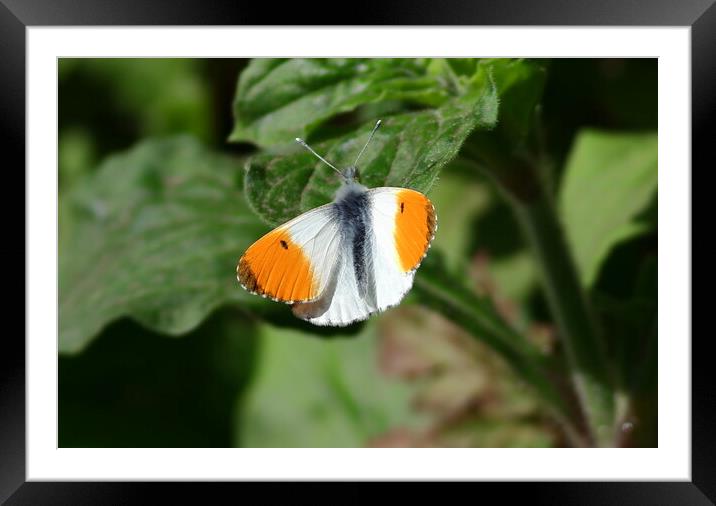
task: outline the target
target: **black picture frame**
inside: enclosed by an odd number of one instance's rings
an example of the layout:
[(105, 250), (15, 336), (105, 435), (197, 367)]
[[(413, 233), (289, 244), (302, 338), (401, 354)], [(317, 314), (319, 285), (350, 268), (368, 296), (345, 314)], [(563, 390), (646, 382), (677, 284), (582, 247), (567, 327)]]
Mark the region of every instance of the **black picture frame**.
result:
[[(189, 0), (179, 3), (167, 0), (0, 0), (0, 141), (8, 164), (6, 170), (25, 165), (25, 29), (30, 26), (79, 25), (279, 25), (303, 21), (309, 24), (353, 25), (358, 24), (387, 25), (546, 25), (691, 26), (692, 116), (692, 165), (713, 170), (712, 144), (716, 136), (716, 8), (713, 0), (610, 0), (595, 2), (584, 0), (530, 2), (526, 0), (452, 1), (434, 2), (415, 0), (388, 4), (375, 2), (351, 6), (350, 20), (335, 10), (310, 9), (304, 4), (285, 4), (279, 8), (259, 2)], [(710, 355), (705, 351), (711, 336), (691, 334), (692, 350), (692, 482), (616, 482), (491, 484), (477, 483), (468, 485), (499, 490), (501, 501), (524, 497), (533, 503), (574, 504), (715, 504), (716, 495), (716, 446), (714, 438), (716, 396), (709, 373)], [(148, 494), (160, 494), (166, 501), (175, 496), (187, 501), (193, 497), (184, 484), (41, 482), (25, 482), (25, 345), (19, 333), (7, 333), (0, 354), (0, 502), (7, 500), (9, 504), (78, 504), (145, 502)], [(204, 497), (207, 484), (199, 484), (196, 497)], [(25, 275), (33, 267), (25, 262)], [(223, 484), (224, 489), (237, 484)]]

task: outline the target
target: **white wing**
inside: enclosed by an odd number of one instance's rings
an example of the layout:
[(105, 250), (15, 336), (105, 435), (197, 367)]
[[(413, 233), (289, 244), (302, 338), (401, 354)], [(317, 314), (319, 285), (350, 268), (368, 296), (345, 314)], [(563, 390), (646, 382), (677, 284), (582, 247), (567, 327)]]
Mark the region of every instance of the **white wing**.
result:
[(307, 304), (296, 304), (293, 309), (296, 315), (317, 325), (342, 326), (365, 319), (372, 314), (386, 309), (399, 303), (412, 286), (415, 272), (426, 253), (434, 236), (437, 225), (434, 209), (431, 202), (421, 193), (409, 189), (384, 187), (368, 190), (371, 232), (365, 237), (370, 243), (366, 249), (365, 268), (370, 270), (373, 287), (368, 294), (361, 295), (358, 288), (351, 245), (341, 244), (339, 251), (341, 257), (334, 267), (334, 276), (319, 299)]
[(237, 266), (237, 277), (242, 286), (250, 292), (279, 301), (290, 303), (314, 300), (320, 297), (334, 277), (336, 265), (339, 259), (338, 250), (340, 239), (339, 223), (332, 212), (330, 204), (309, 211), (278, 227), (255, 242), (242, 256)]

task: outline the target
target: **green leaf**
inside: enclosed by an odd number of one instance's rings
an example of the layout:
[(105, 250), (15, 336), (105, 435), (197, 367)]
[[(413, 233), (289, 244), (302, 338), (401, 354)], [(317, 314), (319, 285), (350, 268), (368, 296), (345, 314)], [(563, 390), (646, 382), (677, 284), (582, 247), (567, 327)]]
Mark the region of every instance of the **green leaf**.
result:
[[(361, 158), (360, 169), (360, 181), (368, 187), (387, 186), (399, 186), (427, 192), (437, 180), (441, 168), (456, 156), (462, 144), (474, 128), (488, 128), (494, 125), (496, 100), (493, 90), (485, 89), (467, 96), (452, 100), (440, 108), (397, 115), (386, 119)], [(286, 156), (259, 155), (249, 160), (246, 166), (246, 196), (253, 209), (268, 223), (276, 225), (312, 208), (330, 202), (341, 181), (332, 169), (302, 150)], [(358, 153), (366, 142), (373, 122), (354, 132), (313, 147), (339, 168), (352, 165)]]
[(562, 218), (566, 232), (584, 286), (592, 286), (601, 266), (614, 246), (627, 239), (653, 229), (654, 223), (639, 216), (645, 212), (656, 198), (657, 182), (657, 133), (615, 133), (585, 130), (578, 135), (568, 159), (559, 201)]
[(228, 302), (259, 304), (264, 300), (249, 294), (238, 285), (235, 276), (235, 264), (245, 248), (267, 230), (249, 210), (243, 198), (239, 161), (213, 154), (187, 136), (171, 139), (145, 142), (127, 152), (110, 158), (91, 176), (78, 183), (60, 209), (71, 214), (73, 224), (70, 235), (60, 237), (62, 255), (59, 264), (59, 348), (62, 353), (77, 352), (108, 323), (124, 316), (130, 316), (151, 329), (168, 334), (182, 334), (195, 327), (215, 308)]
[(495, 59), (480, 61), (481, 65), (489, 66), (490, 77), (494, 82), (497, 89), (500, 101), (499, 121), (498, 128), (502, 135), (511, 141), (512, 145), (519, 145), (526, 137), (530, 129), (535, 110), (542, 97), (547, 74), (544, 62), (539, 60), (521, 59)]
[(521, 59), (503, 59), (480, 59), (476, 72), (471, 79), (471, 87), (482, 86), (488, 83), (495, 87), (499, 101), (498, 125), (493, 131), (479, 135), (473, 140), (479, 149), (484, 149), (490, 152), (496, 148), (488, 145), (498, 137), (500, 144), (498, 148), (516, 151), (521, 148), (531, 128), (535, 111), (542, 97), (547, 75), (546, 64), (543, 60)]
[(235, 126), (229, 140), (252, 142), (264, 147), (274, 144), (284, 144), (298, 137), (306, 137), (321, 123), (338, 114), (352, 111), (361, 105), (397, 100), (418, 104), (436, 106), (449, 99), (449, 91), (440, 85), (440, 76), (431, 75), (428, 71), (429, 60), (413, 59), (353, 59), (254, 59), (242, 73), (239, 80), (234, 104)]
[(242, 399), (236, 434), (238, 446), (249, 447), (359, 447), (397, 425), (417, 426), (422, 422), (410, 409), (410, 397), (412, 390), (409, 386), (382, 377), (378, 369), (377, 353), (378, 337), (374, 320), (370, 320), (358, 339), (320, 340), (311, 335), (296, 331), (265, 326), (261, 338), (260, 358), (257, 368), (258, 374), (246, 397)]
[(540, 191), (536, 189), (540, 183), (538, 176), (527, 161), (536, 129), (532, 127), (543, 92), (546, 79), (546, 63), (540, 60), (522, 59), (496, 59), (492, 60), (481, 60), (477, 70), (483, 70), (475, 74), (473, 87), (486, 79), (497, 91), (499, 108), (496, 128), (489, 131), (476, 131), (465, 144), (462, 156), (478, 164), (479, 168), (495, 179), (508, 194), (520, 200), (529, 200)]

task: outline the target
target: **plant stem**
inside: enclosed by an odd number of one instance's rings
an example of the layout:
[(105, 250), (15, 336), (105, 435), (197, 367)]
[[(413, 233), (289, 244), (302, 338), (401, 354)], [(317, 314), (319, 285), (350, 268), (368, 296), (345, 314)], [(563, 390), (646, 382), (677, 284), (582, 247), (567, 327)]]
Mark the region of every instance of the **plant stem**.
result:
[(571, 367), (574, 382), (594, 443), (600, 446), (610, 445), (613, 437), (614, 409), (613, 391), (610, 382), (603, 344), (599, 337), (583, 291), (551, 198), (541, 191), (537, 198), (527, 201), (511, 198), (516, 216), (539, 265), (546, 298), (560, 331), (567, 357)]
[(529, 157), (517, 155), (500, 135), (489, 133), (482, 136), (474, 136), (472, 140), (464, 145), (463, 153), (485, 171), (496, 182), (498, 187), (506, 196), (521, 227), (538, 264), (542, 283), (551, 312), (556, 321), (565, 350), (574, 385), (587, 426), (592, 445), (611, 446), (613, 439), (614, 415), (614, 398), (604, 348), (590, 311), (586, 296), (582, 288), (550, 194), (545, 188), (538, 169)]

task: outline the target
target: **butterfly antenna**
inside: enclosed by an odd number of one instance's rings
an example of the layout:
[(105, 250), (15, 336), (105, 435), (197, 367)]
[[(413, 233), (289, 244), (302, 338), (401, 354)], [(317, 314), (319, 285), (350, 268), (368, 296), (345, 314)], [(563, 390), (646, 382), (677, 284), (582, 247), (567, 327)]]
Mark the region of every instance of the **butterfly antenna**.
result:
[(361, 150), (356, 159), (353, 165), (353, 166), (357, 166), (357, 163), (360, 158), (367, 147), (368, 145), (371, 141), (375, 133), (380, 126), (381, 124), (381, 120), (378, 120), (370, 134), (369, 139)]
[(297, 138), (295, 140), (304, 147), (308, 150), (314, 155), (338, 173), (343, 177), (345, 176), (342, 172), (312, 149), (303, 139)]

